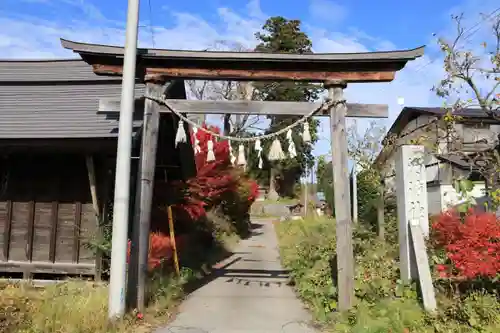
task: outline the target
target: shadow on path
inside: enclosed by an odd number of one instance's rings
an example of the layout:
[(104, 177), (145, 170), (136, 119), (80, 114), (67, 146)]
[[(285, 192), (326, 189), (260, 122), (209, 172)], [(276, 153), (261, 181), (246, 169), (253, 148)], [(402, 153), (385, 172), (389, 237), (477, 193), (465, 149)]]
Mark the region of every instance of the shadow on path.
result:
[[(207, 285), (216, 279), (228, 277), (227, 278), (226, 282), (244, 283), (249, 284), (249, 279), (255, 280), (260, 278), (265, 279), (275, 278), (280, 279), (288, 279), (288, 271), (284, 270), (245, 269), (228, 268), (241, 261), (244, 262), (254, 263), (275, 262), (272, 260), (266, 261), (268, 260), (245, 258), (253, 253), (249, 251), (235, 251), (225, 253), (220, 262), (212, 266), (212, 269), (209, 274), (200, 279), (195, 280), (187, 284), (184, 289), (187, 295), (191, 294), (202, 287)], [(263, 235), (263, 232), (256, 230), (261, 230), (265, 224), (261, 223), (253, 223), (252, 221), (250, 236), (245, 240), (250, 240), (254, 237)], [(270, 286), (269, 281), (255, 281), (261, 283), (263, 287)], [(278, 282), (280, 286), (283, 282)], [(259, 248), (259, 246), (254, 247)]]
[(211, 273), (204, 278), (186, 286), (186, 292), (190, 294), (181, 305), (178, 314), (173, 322), (169, 325), (156, 331), (158, 333), (310, 333), (317, 332), (308, 324), (311, 319), (310, 314), (306, 311), (289, 284), (288, 272), (282, 268), (279, 256), (278, 245), (273, 223), (265, 221), (252, 223), (252, 235), (247, 239), (242, 240), (230, 257), (213, 266)]

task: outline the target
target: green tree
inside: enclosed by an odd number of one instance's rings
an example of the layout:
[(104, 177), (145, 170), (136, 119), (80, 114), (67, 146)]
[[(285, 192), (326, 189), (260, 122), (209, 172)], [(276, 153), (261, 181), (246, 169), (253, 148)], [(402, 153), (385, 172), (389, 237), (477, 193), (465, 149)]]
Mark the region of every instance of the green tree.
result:
[(357, 173), (358, 215), (360, 223), (363, 223), (371, 229), (377, 230), (380, 238), (384, 238), (385, 228), (382, 220), (378, 221), (377, 211), (377, 207), (383, 204), (385, 210), (392, 208), (394, 202), (393, 198), (387, 195), (382, 180), (381, 173), (374, 164), (375, 160), (382, 148), (382, 142), (387, 129), (376, 122), (371, 122), (364, 132), (360, 133), (356, 123), (355, 123), (347, 129), (348, 145), (349, 156), (356, 166)]
[(325, 196), (325, 200), (332, 213), (334, 214), (334, 198), (333, 175), (332, 161), (327, 161), (323, 155), (318, 158), (317, 171), (317, 188), (319, 192), (323, 192)]
[[(260, 43), (254, 49), (259, 52), (270, 52), (304, 54), (312, 52), (312, 43), (307, 34), (301, 31), (301, 22), (297, 20), (289, 20), (279, 16), (269, 18), (263, 26), (261, 32), (256, 33), (256, 37)], [(294, 140), (298, 154), (297, 158), (271, 163), (267, 160), (264, 165), (272, 192), (275, 188), (276, 182), (281, 196), (293, 196), (294, 185), (306, 171), (314, 165), (314, 160), (312, 154), (312, 146), (302, 141), (298, 133), (294, 131)], [(255, 83), (257, 99), (268, 101), (312, 101), (317, 99), (322, 87), (313, 84), (301, 82), (273, 82), (271, 83)], [(279, 116), (269, 115), (270, 124), (265, 133), (272, 133), (289, 125), (301, 117)], [(312, 142), (316, 142), (318, 121), (309, 120)], [(280, 139), (285, 152), (288, 145), (283, 134)], [(269, 149), (271, 142), (266, 142), (263, 147), (266, 153)], [(258, 175), (261, 180), (265, 173), (259, 171)], [(258, 163), (251, 162), (251, 168)]]

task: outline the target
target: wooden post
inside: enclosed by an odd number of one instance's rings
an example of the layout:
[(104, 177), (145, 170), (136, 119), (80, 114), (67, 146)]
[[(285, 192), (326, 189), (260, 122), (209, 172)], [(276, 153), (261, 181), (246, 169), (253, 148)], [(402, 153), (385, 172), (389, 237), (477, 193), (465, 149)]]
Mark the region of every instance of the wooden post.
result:
[[(155, 169), (159, 127), (160, 115), (152, 100), (147, 99), (145, 105), (143, 121), (142, 141), (139, 171), (138, 176), (138, 185), (136, 199), (136, 208), (134, 216), (131, 255), (129, 269), (128, 290), (129, 306), (135, 307), (139, 312), (143, 312), (145, 308), (145, 287), (148, 265), (149, 236), (151, 216)], [(151, 95), (158, 94), (161, 90), (152, 83), (146, 83), (146, 94)]]
[[(32, 261), (33, 257), (33, 245), (34, 237), (35, 215), (35, 209), (36, 209), (34, 200), (30, 200), (29, 202), (28, 211), (28, 227), (27, 244), (25, 249), (26, 253), (26, 258), (28, 261)], [(30, 194), (33, 196), (33, 193)], [(74, 221), (77, 222), (79, 221)], [(76, 230), (76, 225), (75, 228)]]
[(75, 221), (74, 226), (74, 230), (73, 253), (73, 263), (79, 263), (80, 255), (81, 233), (82, 211), (82, 202), (78, 201), (75, 203), (74, 218)]
[(7, 200), (6, 203), (7, 204), (6, 209), (6, 218), (4, 227), (3, 244), (4, 261), (8, 261), (9, 259), (9, 253), (11, 241), (12, 223), (13, 207), (13, 203), (11, 200)]
[(141, 132), (142, 136), (142, 141), (140, 151), (140, 160), (137, 169), (135, 183), (136, 181), (134, 204), (132, 222), (132, 232), (129, 253), (129, 260), (127, 272), (126, 304), (126, 308), (130, 310), (138, 308), (138, 293), (140, 281), (139, 278), (139, 245), (141, 238), (140, 232), (141, 232), (140, 220), (141, 204), (141, 199), (142, 163), (143, 149), (145, 130), (146, 109), (144, 109), (144, 118), (143, 127)]
[(177, 276), (180, 276), (180, 270), (178, 256), (176, 241), (175, 236), (175, 232), (173, 218), (172, 209), (170, 205), (168, 205), (167, 209), (168, 219), (169, 225), (170, 239), (172, 246), (172, 250), (174, 265)]
[(94, 162), (93, 156), (89, 155), (87, 156), (86, 157), (86, 163), (88, 174), (92, 203), (94, 211), (95, 216), (98, 223), (99, 223), (99, 217), (100, 213), (97, 193), (96, 180)]
[[(88, 175), (92, 204), (95, 216), (97, 229), (97, 237), (98, 241), (102, 241), (101, 218), (97, 190), (94, 159), (92, 155), (86, 155), (86, 164)], [(102, 253), (99, 249), (96, 253), (95, 264), (95, 280), (101, 280)]]
[[(334, 200), (336, 224), (336, 234), (338, 297), (338, 311), (344, 311), (349, 310), (353, 306), (354, 296), (354, 263), (352, 239), (352, 223), (350, 211), (348, 157), (345, 120), (347, 108), (345, 103), (340, 103), (335, 107), (330, 109), (332, 157), (332, 161), (334, 180)], [(329, 91), (329, 98), (335, 101), (341, 101), (344, 99), (343, 94), (343, 90), (347, 85), (343, 82), (328, 82), (324, 85)]]
[(280, 197), (279, 196), (276, 190), (276, 169), (271, 164), (269, 171), (270, 179), (269, 191), (268, 189), (267, 199), (272, 200), (276, 200)]

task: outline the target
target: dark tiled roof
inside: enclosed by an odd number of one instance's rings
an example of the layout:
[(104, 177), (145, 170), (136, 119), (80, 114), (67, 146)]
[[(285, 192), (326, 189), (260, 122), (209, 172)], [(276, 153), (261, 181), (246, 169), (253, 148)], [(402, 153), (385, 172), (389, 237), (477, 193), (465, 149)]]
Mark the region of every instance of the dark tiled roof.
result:
[[(423, 114), (427, 114), (439, 116), (445, 115), (450, 109), (435, 107), (404, 107), (399, 115), (392, 125), (388, 132), (388, 133), (393, 134), (397, 134), (412, 120)], [(468, 118), (490, 118), (482, 109), (476, 108), (464, 108), (466, 109), (457, 110), (452, 113), (456, 115)]]
[[(279, 53), (247, 52), (215, 51), (172, 50), (166, 49), (138, 49), (138, 55), (143, 58), (154, 59), (187, 60), (185, 59), (220, 61), (230, 60), (237, 61), (262, 61), (283, 62), (287, 61), (302, 62), (329, 62), (336, 63), (340, 62), (398, 60), (412, 60), (424, 54), (424, 46), (409, 50), (388, 51), (378, 52), (348, 53), (321, 53), (301, 54)], [(123, 56), (125, 48), (118, 46), (82, 43), (61, 39), (62, 46), (75, 52), (80, 53), (85, 53)]]
[[(450, 109), (435, 107), (404, 107), (388, 131), (386, 138), (392, 135), (398, 135), (406, 126), (409, 122), (418, 117), (425, 114), (429, 115), (444, 116)], [(485, 110), (477, 108), (465, 108), (463, 109), (454, 111), (453, 114), (470, 119), (487, 119), (491, 117), (483, 111)], [(376, 165), (382, 164), (388, 154), (388, 152), (383, 148), (377, 157), (374, 163)]]
[[(108, 79), (104, 80), (93, 73), (91, 68), (81, 60), (71, 60), (63, 61), (0, 61), (0, 139), (35, 139), (66, 138), (97, 138), (116, 137), (118, 133), (118, 115), (98, 114), (99, 98), (120, 98), (121, 90), (121, 78)], [(143, 94), (144, 86), (139, 84), (136, 87), (136, 96)], [(142, 121), (137, 118), (134, 123), (134, 129), (140, 128)]]
[(60, 82), (103, 81), (113, 81), (120, 83), (122, 78), (112, 78), (94, 75), (91, 67), (86, 63), (80, 59), (46, 60), (0, 60), (0, 86), (23, 82), (27, 82), (31, 83), (38, 82), (44, 83), (53, 82)]
[[(147, 70), (171, 69), (170, 75), (187, 79), (202, 79), (208, 77), (229, 80), (258, 78), (250, 71), (261, 71), (261, 78), (274, 79), (277, 72), (286, 72), (287, 80), (325, 81), (334, 78), (334, 73), (348, 72), (358, 72), (371, 73), (375, 75), (359, 75), (355, 82), (387, 82), (393, 80), (395, 72), (403, 68), (407, 62), (422, 56), (424, 52), (424, 46), (410, 50), (379, 52), (349, 53), (309, 53), (305, 54), (252, 52), (198, 51), (155, 49), (138, 49), (137, 55), (141, 68)], [(77, 53), (88, 63), (93, 66), (104, 75), (120, 75), (124, 57), (124, 48), (119, 46), (91, 44), (70, 41), (61, 39), (62, 46)], [(245, 71), (235, 73), (231, 71)]]

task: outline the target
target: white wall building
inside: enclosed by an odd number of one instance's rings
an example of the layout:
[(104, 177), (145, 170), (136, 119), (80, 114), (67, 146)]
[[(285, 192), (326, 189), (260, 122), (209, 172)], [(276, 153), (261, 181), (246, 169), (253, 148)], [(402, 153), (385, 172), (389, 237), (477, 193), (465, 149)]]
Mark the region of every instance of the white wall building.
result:
[[(393, 124), (387, 134), (385, 147), (374, 162), (381, 167), (385, 180), (385, 185), (389, 191), (395, 191), (395, 147), (405, 144), (423, 144), (426, 148), (427, 153), (425, 157), (427, 180), (428, 208), (429, 214), (436, 214), (465, 200), (453, 189), (453, 179), (465, 177), (474, 181), (474, 189), (470, 194), (474, 197), (478, 198), (485, 195), (485, 182), (480, 176), (463, 158), (463, 154), (471, 154), (497, 144), (500, 131), (500, 122), (494, 120), (489, 117), (480, 109), (465, 109), (460, 111), (461, 118), (454, 126), (453, 135), (446, 134), (439, 121), (446, 112), (446, 109), (436, 108), (405, 107)], [(461, 154), (456, 154), (457, 150)]]

